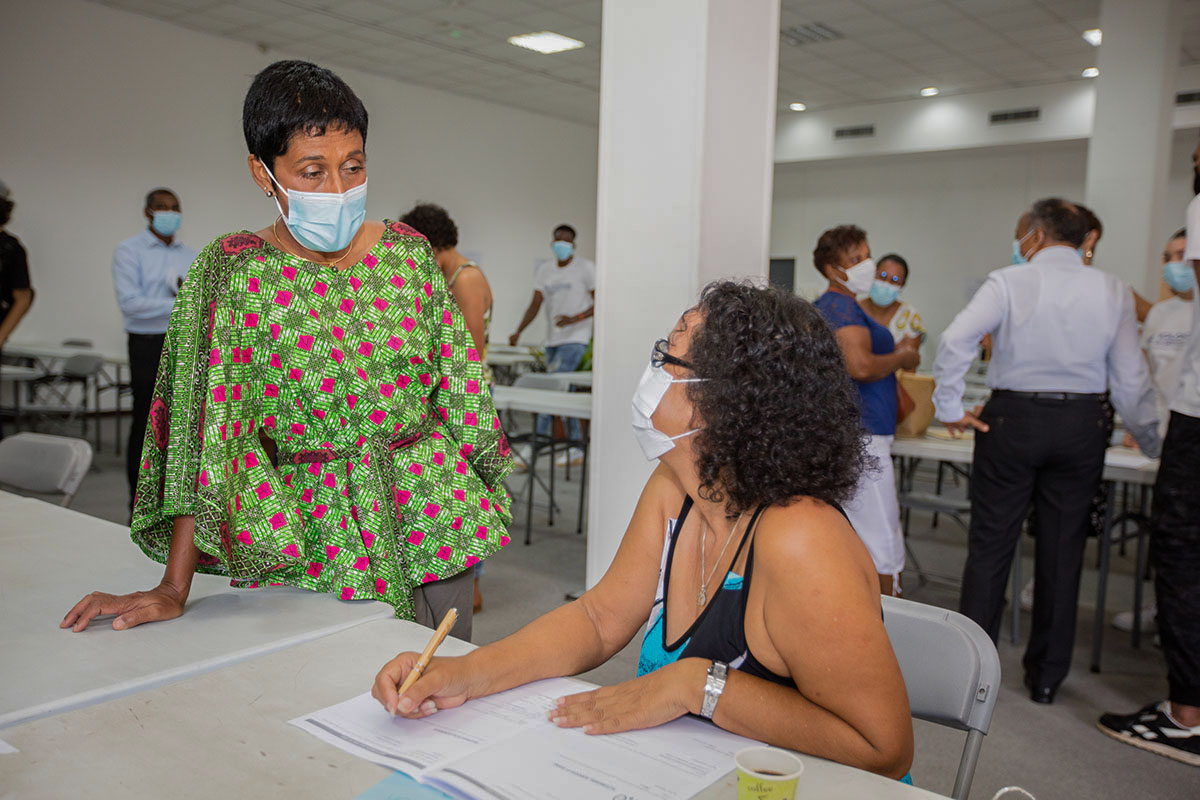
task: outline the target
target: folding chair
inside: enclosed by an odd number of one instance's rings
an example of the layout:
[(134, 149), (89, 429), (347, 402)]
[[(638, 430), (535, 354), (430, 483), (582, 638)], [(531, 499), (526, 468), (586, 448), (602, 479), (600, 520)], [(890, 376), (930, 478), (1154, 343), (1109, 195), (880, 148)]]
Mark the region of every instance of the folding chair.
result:
[(884, 595), (882, 599), (884, 622), (906, 684), (912, 716), (968, 732), (951, 798), (963, 800), (968, 797), (983, 740), (988, 731), (999, 690), (1001, 673), (997, 650), (989, 637), (973, 620), (952, 611)]
[(38, 495), (57, 495), (61, 506), (69, 506), (92, 462), (93, 449), (87, 440), (38, 433), (22, 432), (0, 440), (0, 483), (23, 493)]
[[(66, 424), (71, 424), (78, 416), (81, 426), (81, 435), (86, 437), (89, 408), (88, 396), (90, 387), (94, 384), (103, 367), (103, 356), (93, 353), (80, 353), (66, 358), (60, 371), (48, 374), (32, 384), (35, 391), (44, 389), (50, 396), (53, 404), (40, 409), (46, 417), (62, 408), (66, 415)], [(80, 389), (80, 402), (75, 405), (71, 396), (74, 386)], [(99, 435), (98, 401), (97, 397), (96, 419), (97, 439)]]

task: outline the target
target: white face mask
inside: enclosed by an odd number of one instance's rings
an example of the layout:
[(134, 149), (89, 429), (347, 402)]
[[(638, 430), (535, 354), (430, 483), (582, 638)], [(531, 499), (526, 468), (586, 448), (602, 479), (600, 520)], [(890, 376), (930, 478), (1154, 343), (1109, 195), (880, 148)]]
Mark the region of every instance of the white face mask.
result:
[(706, 379), (674, 379), (662, 368), (648, 364), (645, 370), (632, 399), (633, 433), (646, 459), (651, 461), (659, 458), (674, 447), (674, 441), (697, 433), (699, 429), (695, 429), (673, 436), (669, 436), (656, 429), (651, 418), (672, 383), (702, 382)]
[(842, 284), (852, 293), (857, 296), (869, 292), (877, 271), (876, 263), (869, 257), (845, 270), (847, 278)]

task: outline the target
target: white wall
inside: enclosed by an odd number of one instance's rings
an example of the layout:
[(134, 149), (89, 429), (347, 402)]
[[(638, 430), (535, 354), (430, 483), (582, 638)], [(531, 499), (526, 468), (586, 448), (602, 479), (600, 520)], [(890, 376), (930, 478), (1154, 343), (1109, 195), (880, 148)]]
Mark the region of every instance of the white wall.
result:
[[(11, 188), (18, 207), (8, 228), (28, 248), (37, 301), (13, 339), (58, 341), (67, 336), (89, 336), (105, 349), (124, 350), (124, 336), (111, 285), (111, 253), (116, 243), (143, 228), (142, 201), (148, 188), (165, 184), (180, 194), (184, 217), (181, 239), (196, 249), (220, 233), (269, 225), (276, 211), (249, 180), (239, 115), (245, 91), (257, 70), (282, 57), (321, 59), (320, 50), (262, 54), (251, 45), (198, 33), (80, 0), (40, 0), (10, 5), (0, 30), (0, 93), (8, 112), (0, 116), (0, 176)], [(396, 82), (329, 64), (357, 91), (371, 115), (367, 150), (371, 187), (368, 216), (394, 218), (420, 199), (444, 204), (458, 223), (462, 250), (481, 255), (496, 298), (493, 341), (506, 340), (529, 300), (534, 260), (548, 257), (552, 227), (567, 221), (579, 230), (580, 254), (591, 257), (594, 245), (597, 132), (594, 128)], [(536, 323), (524, 337), (538, 342), (545, 331)]]
[[(1034, 199), (1054, 195), (1082, 199), (1088, 149), (1085, 140), (1034, 145), (777, 165), (776, 169), (771, 248), (772, 257), (796, 257), (796, 290), (810, 299), (824, 289), (825, 283), (812, 266), (811, 252), (821, 231), (838, 224), (855, 223), (866, 229), (874, 256), (897, 251), (909, 261), (912, 275), (903, 296), (920, 310), (931, 336), (922, 352), (924, 369), (931, 366), (937, 338), (989, 271), (1009, 263), (1013, 231), (1018, 216)], [(1161, 234), (1162, 240), (1183, 224), (1184, 208), (1191, 197), (1190, 155), (1196, 144), (1196, 130), (1179, 130), (1173, 140), (1168, 207), (1173, 210)], [(1096, 265), (1104, 268), (1104, 242), (1097, 247)]]

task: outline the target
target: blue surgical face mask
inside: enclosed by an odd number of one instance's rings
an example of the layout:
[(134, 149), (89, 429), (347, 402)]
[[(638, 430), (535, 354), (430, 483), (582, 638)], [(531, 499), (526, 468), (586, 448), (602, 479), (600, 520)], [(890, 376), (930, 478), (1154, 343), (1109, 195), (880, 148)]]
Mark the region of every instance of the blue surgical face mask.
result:
[(557, 240), (552, 243), (552, 249), (558, 261), (562, 262), (567, 260), (572, 256), (574, 248), (573, 243), (561, 240)]
[(1177, 292), (1185, 292), (1191, 290), (1195, 284), (1195, 276), (1193, 271), (1186, 262), (1167, 262), (1163, 268), (1163, 276), (1165, 281), (1171, 289)]
[(1081, 247), (1077, 248), (1076, 247), (1076, 251), (1080, 257), (1080, 259), (1086, 261), (1085, 250)]
[(162, 236), (169, 237), (174, 235), (178, 230), (181, 224), (181, 212), (165, 210), (156, 210), (152, 212), (151, 228), (157, 233)]
[(1013, 239), (1011, 262), (1014, 265), (1018, 265), (1027, 263), (1026, 257), (1022, 254), (1019, 240)]
[(358, 186), (341, 193), (304, 192), (296, 189), (284, 190), (267, 166), (262, 164), (272, 180), (289, 201), (289, 215), (284, 215), (279, 200), (275, 198), (280, 214), (291, 233), (301, 245), (312, 251), (330, 253), (345, 249), (350, 245), (364, 220), (367, 191), (367, 180)]
[(869, 291), (869, 296), (872, 302), (881, 307), (887, 307), (894, 303), (898, 299), (901, 287), (897, 284), (887, 281), (876, 279), (872, 284)]

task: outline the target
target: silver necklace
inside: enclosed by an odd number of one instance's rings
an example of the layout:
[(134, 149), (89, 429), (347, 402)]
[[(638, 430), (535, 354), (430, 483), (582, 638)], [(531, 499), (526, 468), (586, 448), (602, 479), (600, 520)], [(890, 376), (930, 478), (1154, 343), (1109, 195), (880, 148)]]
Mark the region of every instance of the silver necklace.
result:
[(707, 520), (705, 518), (701, 536), (701, 556), (698, 571), (698, 578), (702, 579), (697, 596), (697, 607), (702, 609), (707, 600), (707, 586), (711, 581), (743, 517), (745, 512), (741, 513), (735, 523), (707, 578), (703, 579), (703, 569), (706, 558), (705, 553), (706, 536), (708, 528)]

